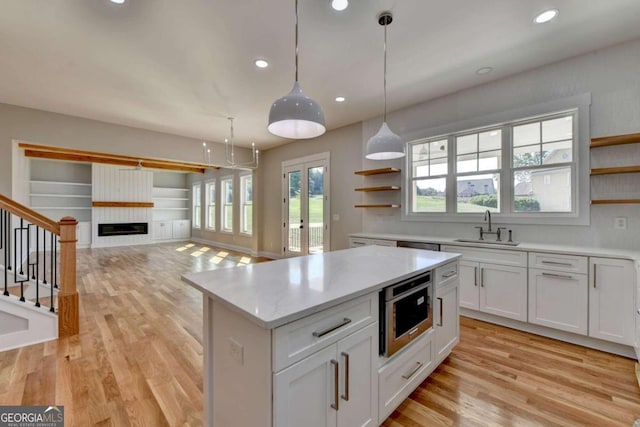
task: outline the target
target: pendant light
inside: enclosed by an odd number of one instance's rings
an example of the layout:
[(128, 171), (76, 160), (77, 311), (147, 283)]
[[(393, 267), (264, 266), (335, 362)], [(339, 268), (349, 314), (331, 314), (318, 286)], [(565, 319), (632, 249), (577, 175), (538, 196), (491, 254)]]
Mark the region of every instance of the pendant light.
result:
[(324, 134), (326, 130), (324, 115), (320, 106), (317, 102), (306, 96), (303, 93), (298, 80), (298, 0), (295, 0), (295, 81), (290, 93), (281, 98), (277, 99), (270, 108), (269, 117), (268, 131), (273, 134), (281, 137), (295, 139), (304, 139), (313, 138)]
[(387, 58), (387, 27), (393, 20), (391, 12), (382, 12), (378, 18), (378, 23), (384, 27), (384, 109), (383, 122), (378, 132), (372, 137), (369, 140), (366, 147), (366, 158), (372, 160), (386, 160), (404, 157), (405, 153), (405, 146), (403, 140), (397, 135), (391, 131), (386, 122), (387, 99), (386, 90)]

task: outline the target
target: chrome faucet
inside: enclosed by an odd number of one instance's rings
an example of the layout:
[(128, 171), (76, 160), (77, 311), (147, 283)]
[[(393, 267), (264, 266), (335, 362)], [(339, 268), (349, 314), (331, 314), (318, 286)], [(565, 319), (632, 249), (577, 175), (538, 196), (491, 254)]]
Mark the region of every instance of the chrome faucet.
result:
[(488, 219), (488, 227), (487, 232), (492, 232), (491, 215), (490, 209), (485, 211), (484, 221), (487, 221)]

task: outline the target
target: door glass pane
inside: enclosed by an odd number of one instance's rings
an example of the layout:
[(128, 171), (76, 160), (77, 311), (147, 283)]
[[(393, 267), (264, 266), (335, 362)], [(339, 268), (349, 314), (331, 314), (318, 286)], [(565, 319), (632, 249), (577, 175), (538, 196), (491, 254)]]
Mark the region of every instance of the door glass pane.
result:
[(301, 237), (300, 233), (301, 206), (300, 198), (301, 190), (301, 171), (288, 172), (288, 193), (289, 197), (288, 210), (288, 222), (289, 226), (288, 233), (288, 250), (292, 252), (301, 252)]
[(308, 215), (309, 219), (308, 228), (309, 235), (308, 244), (309, 253), (316, 253), (323, 252), (324, 234), (324, 166), (308, 168)]

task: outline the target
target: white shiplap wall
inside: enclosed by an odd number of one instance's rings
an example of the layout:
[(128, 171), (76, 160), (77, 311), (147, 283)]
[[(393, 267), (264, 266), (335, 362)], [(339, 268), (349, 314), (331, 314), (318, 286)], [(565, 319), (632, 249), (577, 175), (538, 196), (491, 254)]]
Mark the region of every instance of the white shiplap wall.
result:
[[(142, 244), (151, 243), (152, 208), (126, 208), (94, 207), (93, 211), (92, 238), (93, 247), (116, 246)], [(152, 202), (153, 172), (146, 170), (135, 170), (124, 167), (98, 164), (94, 164), (92, 171), (93, 192), (92, 201), (145, 202)], [(149, 234), (141, 235), (98, 237), (98, 224), (105, 223), (123, 223), (126, 222), (147, 222)]]

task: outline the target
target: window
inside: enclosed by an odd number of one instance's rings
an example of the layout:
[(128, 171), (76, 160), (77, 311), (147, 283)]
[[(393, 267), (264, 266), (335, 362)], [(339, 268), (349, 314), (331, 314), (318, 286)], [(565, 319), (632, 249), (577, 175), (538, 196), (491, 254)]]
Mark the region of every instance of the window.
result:
[(252, 234), (252, 217), (253, 213), (252, 206), (252, 175), (245, 175), (240, 177), (241, 197), (241, 222), (240, 227), (241, 233), (248, 234)]
[(487, 210), (513, 217), (523, 217), (571, 214), (576, 216), (576, 149), (577, 145), (576, 124), (577, 110), (522, 120), (516, 120), (471, 131), (453, 132), (447, 135), (410, 142), (408, 153), (408, 183), (411, 190), (406, 195), (408, 199), (406, 215), (416, 217), (429, 215), (446, 214), (449, 221), (454, 214), (462, 218), (465, 214), (483, 212)]
[(201, 183), (196, 183), (198, 184), (193, 184), (192, 189), (192, 227), (196, 229), (201, 228)]
[(216, 230), (216, 181), (206, 183), (206, 225), (207, 229), (212, 230)]
[(221, 180), (221, 230), (227, 232), (233, 232), (233, 177), (229, 177)]

